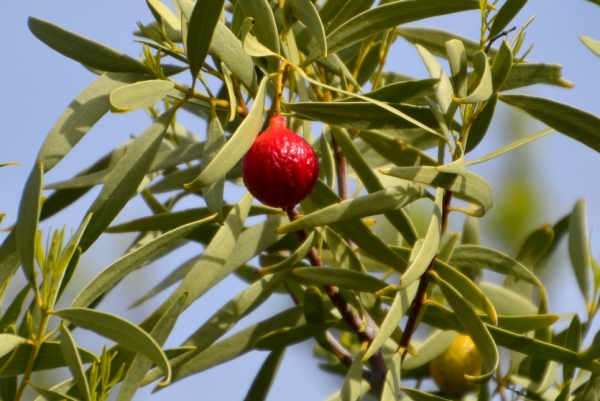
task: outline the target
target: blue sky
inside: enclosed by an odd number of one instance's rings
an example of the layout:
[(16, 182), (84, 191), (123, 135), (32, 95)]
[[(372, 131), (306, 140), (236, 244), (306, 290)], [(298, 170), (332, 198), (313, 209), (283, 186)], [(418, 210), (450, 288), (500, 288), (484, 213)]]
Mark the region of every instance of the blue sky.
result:
[[(31, 15), (47, 20), (136, 57), (142, 52), (131, 33), (137, 28), (136, 21), (149, 22), (153, 18), (143, 1), (92, 1), (54, 0), (50, 2), (34, 1), (0, 1), (0, 35), (3, 39), (4, 62), (0, 63), (0, 139), (0, 162), (17, 161), (24, 166), (0, 168), (0, 212), (8, 213), (2, 228), (14, 222), (22, 188), (45, 136), (63, 110), (75, 96), (95, 79), (94, 75), (77, 63), (58, 54), (33, 37), (27, 28), (27, 17)], [(513, 24), (519, 26), (535, 13), (537, 18), (529, 27), (525, 46), (535, 43), (528, 60), (563, 64), (563, 76), (576, 84), (573, 89), (537, 86), (519, 92), (545, 96), (580, 108), (600, 116), (600, 83), (597, 77), (600, 70), (600, 59), (584, 47), (577, 36), (586, 35), (600, 40), (600, 7), (584, 0), (530, 0)], [(597, 178), (600, 167), (600, 155), (581, 144), (556, 133), (526, 146), (535, 147), (534, 172), (538, 181), (547, 192), (544, 217), (536, 225), (554, 221), (569, 212), (578, 199), (587, 198), (589, 228), (593, 231), (600, 221), (600, 189)], [(150, 121), (143, 111), (124, 115), (111, 115), (104, 117), (69, 155), (44, 178), (48, 183), (66, 179), (133, 135), (141, 133)], [(184, 381), (149, 398), (147, 389), (141, 391), (136, 399), (167, 400), (201, 392), (209, 399), (242, 399), (266, 353), (253, 353), (238, 360)], [(311, 343), (291, 347), (284, 361), (281, 374), (273, 387), (270, 399), (304, 400), (323, 399), (341, 384), (316, 369), (317, 361), (312, 358)], [(170, 256), (123, 281), (100, 307), (139, 323), (164, 297), (132, 310), (126, 310), (127, 306), (194, 251), (193, 245), (188, 245), (182, 256)], [(182, 315), (177, 330), (168, 341), (167, 346), (176, 346), (219, 307), (245, 286), (239, 280), (232, 278), (226, 280)], [(91, 248), (82, 261), (73, 286), (80, 286), (123, 252), (128, 243), (120, 237), (106, 236)], [(413, 47), (398, 41), (390, 55), (388, 68), (423, 78), (428, 75)], [(475, 39), (479, 34), (478, 12), (471, 12), (440, 19), (425, 20), (417, 25), (441, 27)], [(63, 212), (43, 224), (41, 228), (76, 227), (96, 194), (97, 189), (78, 201), (68, 213)], [(472, 153), (474, 159), (512, 140), (503, 131), (507, 126), (495, 123), (482, 146)], [(473, 169), (494, 184), (511, 158), (501, 157)], [(132, 202), (116, 220), (124, 221), (149, 213), (140, 202)], [(580, 300), (558, 299), (552, 305), (554, 311), (578, 310), (582, 306)], [(180, 113), (181, 121), (197, 134), (204, 135), (204, 123)], [(98, 339), (76, 332), (76, 339), (92, 350), (100, 352)], [(257, 311), (257, 319), (289, 305), (272, 301)], [(592, 248), (597, 256), (599, 242), (593, 233)], [(576, 290), (573, 280), (567, 274), (564, 280)], [(542, 127), (532, 124), (530, 134)], [(228, 199), (233, 201), (236, 195), (230, 194)], [(144, 278), (148, 283), (136, 285)]]

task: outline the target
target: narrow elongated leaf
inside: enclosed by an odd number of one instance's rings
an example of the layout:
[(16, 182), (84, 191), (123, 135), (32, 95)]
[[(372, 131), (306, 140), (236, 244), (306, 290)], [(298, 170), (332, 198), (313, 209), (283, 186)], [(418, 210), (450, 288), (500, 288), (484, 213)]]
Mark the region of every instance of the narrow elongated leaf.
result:
[(586, 202), (582, 199), (577, 202), (571, 214), (569, 230), (569, 254), (576, 278), (583, 297), (587, 300), (589, 295), (589, 277), (591, 270), (591, 258), (588, 235), (586, 209)]
[(60, 329), (60, 342), (63, 355), (73, 376), (75, 383), (83, 395), (86, 400), (90, 400), (91, 398), (90, 390), (88, 380), (83, 367), (81, 359), (76, 347), (73, 337), (63, 322), (61, 322)]
[(174, 85), (172, 81), (158, 80), (148, 80), (139, 82), (118, 88), (110, 94), (110, 101), (113, 113), (124, 113), (145, 108), (151, 106), (158, 101), (162, 99), (173, 89)]
[(274, 350), (280, 348), (286, 347), (290, 345), (305, 341), (326, 330), (338, 323), (337, 321), (327, 321), (329, 322), (312, 323), (308, 323), (298, 326), (280, 329), (267, 334), (257, 339), (252, 345), (254, 349), (269, 350)]
[(341, 5), (339, 10), (336, 16), (331, 20), (327, 26), (327, 32), (328, 34), (350, 19), (358, 14), (370, 9), (375, 1), (373, 0), (355, 0), (353, 1), (346, 1), (345, 4)]
[(52, 23), (33, 17), (29, 17), (28, 22), (28, 26), (31, 32), (41, 41), (56, 51), (87, 66), (97, 70), (111, 72), (125, 72), (150, 73), (144, 63), (109, 47), (69, 31)]
[(499, 34), (513, 19), (523, 7), (527, 2), (527, 0), (507, 0), (502, 6), (498, 12), (495, 17), (491, 28), (489, 32), (489, 39)]
[[(142, 381), (145, 375), (151, 367), (152, 360), (139, 353), (135, 357), (124, 378), (116, 400), (119, 401), (128, 401), (132, 399), (139, 388)], [(187, 294), (183, 294), (167, 311), (158, 322), (150, 334), (156, 341), (158, 345), (163, 346), (174, 326), (182, 310)]]
[(600, 134), (597, 129), (600, 119), (598, 117), (576, 108), (544, 98), (522, 95), (503, 95), (498, 98), (506, 103), (523, 111), (558, 131), (574, 139), (599, 152), (600, 152)]
[(247, 401), (259, 401), (266, 400), (270, 389), (283, 357), (286, 348), (280, 348), (272, 351), (265, 360), (252, 383), (252, 384), (244, 400)]
[(363, 357), (364, 362), (379, 350), (398, 327), (398, 325), (408, 310), (414, 298), (418, 288), (418, 282), (415, 282), (406, 288), (397, 292), (390, 308), (383, 322), (380, 327), (374, 340), (372, 341)]
[(336, 223), (380, 214), (399, 209), (409, 204), (423, 196), (423, 190), (420, 186), (414, 185), (408, 185), (389, 188), (352, 199), (346, 200), (334, 205), (327, 207), (298, 219), (285, 226), (278, 228), (277, 232), (281, 234), (318, 226), (324, 226), (332, 223)]
[(388, 284), (370, 275), (363, 273), (347, 269), (314, 267), (300, 267), (293, 270), (294, 274), (307, 279), (317, 284), (333, 285), (334, 286), (365, 292), (374, 293), (388, 286)]
[(185, 184), (186, 189), (198, 189), (211, 184), (217, 181), (225, 175), (245, 154), (251, 147), (259, 132), (263, 122), (263, 109), (268, 79), (264, 78), (262, 81), (254, 103), (250, 112), (229, 140), (214, 157), (209, 165), (203, 168), (202, 172), (195, 180), (188, 184)]
[(25, 285), (25, 286), (13, 299), (10, 305), (6, 309), (2, 315), (0, 321), (0, 333), (4, 333), (10, 325), (16, 325), (17, 320), (21, 314), (24, 302), (31, 288), (29, 285)]
[(151, 259), (175, 244), (178, 241), (199, 227), (210, 222), (214, 221), (216, 216), (214, 215), (202, 220), (182, 226), (160, 236), (146, 244), (127, 254), (111, 264), (87, 284), (80, 292), (72, 303), (70, 307), (86, 307), (90, 305), (107, 291), (113, 288), (120, 280), (133, 271), (138, 269)]
[[(374, 34), (399, 25), (431, 17), (464, 11), (478, 9), (480, 4), (476, 1), (466, 0), (458, 0), (450, 3), (442, 0), (432, 0), (422, 1), (410, 0), (412, 1), (392, 2), (366, 11), (347, 21), (334, 31), (327, 37), (328, 51), (334, 53)], [(313, 61), (318, 57), (312, 55), (305, 62), (305, 64)]]
[(506, 39), (504, 39), (497, 54), (494, 58), (491, 70), (493, 85), (493, 92), (495, 93), (499, 91), (509, 75), (512, 68), (513, 58), (512, 48)]
[(438, 251), (440, 242), (442, 223), (444, 189), (438, 188), (436, 191), (435, 203), (427, 233), (421, 245), (418, 249), (414, 248), (412, 253), (416, 252), (414, 259), (411, 254), (411, 260), (406, 270), (401, 277), (400, 288), (406, 288), (421, 277), (431, 263), (433, 263), (434, 258)]
[(344, 239), (329, 227), (325, 227), (321, 232), (323, 239), (332, 253), (335, 260), (336, 260), (340, 267), (347, 268), (354, 271), (366, 272), (360, 260)]
[(416, 389), (403, 387), (400, 387), (400, 390), (406, 394), (411, 400), (416, 401), (449, 401), (448, 399)]
[(418, 356), (407, 355), (402, 365), (402, 370), (411, 370), (424, 365), (442, 353), (449, 347), (456, 337), (457, 333), (452, 331), (437, 330), (424, 341), (416, 347), (415, 351), (417, 352)]
[(346, 376), (346, 378), (341, 390), (341, 401), (358, 401), (361, 396), (361, 389), (363, 365), (362, 361), (363, 357), (359, 353), (355, 358), (350, 367)]
[(324, 28), (316, 8), (310, 0), (291, 0), (286, 3), (290, 8), (291, 14), (305, 25), (308, 30), (312, 33), (322, 51), (322, 57), (327, 59), (327, 45)]
[(517, 252), (516, 259), (521, 263), (528, 267), (531, 270), (546, 256), (552, 244), (554, 237), (554, 228), (549, 224), (544, 224), (543, 226), (533, 231), (525, 240)]
[(52, 390), (44, 389), (36, 386), (31, 383), (27, 384), (32, 387), (37, 393), (44, 397), (44, 401), (79, 401), (78, 399)]
[[(4, 378), (21, 375), (25, 372), (32, 352), (34, 347), (33, 344), (23, 344), (17, 346), (12, 354), (6, 355), (0, 359), (0, 364), (3, 368), (0, 372), (0, 378)], [(33, 368), (34, 372), (68, 366), (61, 352), (61, 345), (57, 342), (47, 341), (42, 344), (37, 355)], [(82, 348), (78, 348), (83, 363), (90, 363), (97, 360), (96, 356), (90, 352)]]
[(453, 97), (453, 99), (456, 103), (463, 104), (470, 104), (482, 102), (487, 100), (492, 96), (494, 88), (492, 78), (492, 73), (487, 59), (487, 55), (482, 51), (475, 53), (473, 61), (476, 71), (483, 70), (481, 76), (478, 71), (479, 80), (478, 86), (465, 98), (459, 98)]
[(239, 2), (246, 16), (253, 18), (255, 22), (253, 30), (257, 37), (260, 43), (267, 47), (268, 49), (277, 54), (280, 52), (279, 47), (279, 34), (272, 10), (267, 0), (240, 0)]
[(7, 333), (2, 333), (0, 336), (0, 358), (4, 356), (15, 349), (18, 345), (26, 343), (26, 339), (19, 336)]
[[(202, 166), (209, 166), (214, 158), (226, 143), (225, 135), (216, 113), (215, 109), (211, 106), (211, 117), (208, 125), (207, 138), (202, 157)], [(219, 217), (219, 221), (223, 222), (223, 198), (225, 181), (225, 177), (223, 177), (210, 185), (202, 188), (202, 194), (209, 210), (213, 213), (217, 213)]]
[(467, 171), (467, 180), (458, 175), (439, 172), (433, 167), (426, 167), (400, 167), (386, 168), (379, 170), (383, 174), (390, 175), (399, 178), (450, 190), (460, 198), (479, 205), (481, 208), (475, 211), (471, 211), (461, 208), (453, 207), (454, 210), (460, 210), (468, 214), (476, 216), (482, 216), (492, 207), (493, 201), (493, 196), (491, 187), (483, 178), (471, 172)]
[(593, 52), (597, 55), (600, 56), (600, 41), (592, 39), (592, 38), (586, 36), (580, 35), (579, 37), (586, 47), (587, 47)]
[[(437, 79), (424, 79), (420, 80), (412, 80), (392, 83), (379, 88), (371, 92), (365, 93), (364, 96), (367, 97), (384, 102), (393, 103), (401, 103), (405, 101), (418, 96), (429, 90), (440, 81)], [(336, 102), (347, 102), (356, 101), (356, 99), (351, 97), (340, 100), (336, 100)]]
[(501, 89), (503, 91), (524, 87), (537, 84), (545, 84), (557, 86), (565, 88), (573, 88), (573, 83), (567, 80), (562, 77), (562, 66), (558, 64), (546, 63), (534, 63), (522, 62), (513, 66), (509, 75)]
[(396, 352), (393, 356), (387, 371), (382, 393), (381, 398), (382, 401), (397, 401), (399, 396), (400, 385), (401, 379), (401, 365), (402, 363), (401, 359), (402, 357), (401, 353)]
[[(145, 330), (151, 330), (160, 318), (183, 293), (189, 293), (184, 309), (185, 309), (200, 296), (219, 281), (217, 275), (223, 271), (224, 277), (232, 271), (223, 267), (231, 256), (232, 260), (237, 239), (241, 232), (253, 199), (250, 194), (246, 193), (227, 217), (225, 221), (206, 248), (203, 254), (173, 293), (141, 325)], [(240, 263), (236, 268), (247, 261)]]
[(226, 66), (222, 61), (221, 63), (221, 69), (223, 72), (224, 81), (227, 89), (230, 106), (229, 108), (230, 116), (228, 122), (230, 122), (234, 120), (236, 116), (237, 105), (237, 101), (234, 88), (232, 79), (230, 75), (229, 71)]
[[(575, 315), (572, 320), (570, 325), (568, 329), (565, 341), (565, 348), (575, 352), (579, 352), (582, 339), (581, 336), (581, 326), (580, 321), (578, 315)], [(574, 371), (575, 370), (573, 366), (563, 365), (563, 379), (565, 382), (573, 379)]]
[(97, 198), (91, 206), (87, 214), (92, 213), (92, 217), (80, 242), (81, 249), (85, 252), (95, 241), (126, 204), (137, 189), (145, 175), (160, 146), (161, 142), (175, 112), (176, 108), (172, 108), (159, 116), (133, 143), (127, 152), (118, 162)]
[(194, 6), (192, 13), (189, 17), (189, 23), (187, 35), (186, 51), (192, 77), (194, 82), (200, 71), (208, 54), (213, 35), (220, 18), (224, 4), (224, 0), (207, 0), (198, 2)]
[[(497, 95), (493, 95), (487, 102), (483, 109), (476, 117), (469, 131), (465, 148), (465, 153), (472, 151), (483, 139), (491, 123), (495, 110), (497, 102)], [(467, 165), (475, 163), (472, 162), (467, 162)]]
[(499, 251), (479, 245), (461, 245), (455, 249), (449, 264), (457, 267), (469, 269), (480, 268), (485, 268), (506, 275), (511, 275), (515, 277), (526, 281), (537, 286), (541, 286), (540, 282), (529, 269), (507, 255)]
[(295, 251), (288, 257), (282, 261), (276, 264), (262, 268), (257, 271), (258, 274), (263, 275), (272, 274), (278, 272), (284, 271), (294, 267), (306, 256), (313, 246), (315, 239), (316, 235), (314, 230)]
[(462, 98), (466, 97), (468, 85), (467, 62), (467, 56), (464, 44), (460, 40), (452, 39), (445, 43), (446, 51), (448, 58), (452, 75), (452, 80), (454, 91), (454, 95), (457, 97)]
[(471, 305), (464, 300), (464, 299), (457, 291), (444, 281), (436, 277), (436, 281), (442, 290), (444, 296), (453, 309), (458, 319), (475, 344), (483, 359), (486, 371), (482, 376), (476, 377), (469, 377), (470, 380), (481, 383), (487, 382), (491, 377), (497, 368), (499, 363), (499, 354), (493, 339), (488, 329), (480, 319)]
[(437, 103), (440, 107), (443, 114), (446, 114), (452, 102), (453, 89), (449, 78), (437, 59), (425, 48), (417, 44), (415, 46), (427, 69), (431, 78), (439, 79), (439, 82), (434, 89), (436, 96)]
[(374, 150), (384, 158), (399, 167), (407, 167), (416, 165), (418, 160), (420, 166), (437, 166), (438, 162), (428, 154), (420, 149), (394, 137), (385, 134), (378, 131), (361, 131), (358, 136)]
[(492, 303), (498, 314), (511, 316), (522, 315), (535, 315), (537, 312), (537, 307), (530, 302), (530, 301), (519, 294), (506, 288), (487, 282), (480, 282), (478, 286)]
[(41, 206), (41, 199), (43, 180), (43, 164), (39, 160), (34, 166), (27, 180), (23, 191), (19, 208), (19, 216), (15, 227), (16, 233), (16, 242), (19, 258), (22, 264), (25, 275), (30, 284), (35, 287), (37, 286), (35, 282), (35, 250), (37, 230)]
[(98, 334), (114, 341), (127, 348), (144, 355), (150, 359), (166, 373), (166, 379), (158, 385), (166, 385), (170, 382), (171, 376), (171, 368), (168, 360), (161, 348), (152, 337), (139, 327), (117, 316), (107, 313), (85, 308), (68, 308), (52, 312), (56, 315), (71, 322), (75, 325), (85, 329), (93, 331)]
[[(359, 177), (362, 182), (370, 193), (380, 191), (385, 189), (385, 187), (363, 157), (348, 134), (343, 130), (332, 127), (331, 132), (347, 160)], [(388, 220), (401, 234), (408, 243), (412, 245), (416, 241), (418, 237), (415, 229), (406, 213), (399, 209), (384, 213)]]

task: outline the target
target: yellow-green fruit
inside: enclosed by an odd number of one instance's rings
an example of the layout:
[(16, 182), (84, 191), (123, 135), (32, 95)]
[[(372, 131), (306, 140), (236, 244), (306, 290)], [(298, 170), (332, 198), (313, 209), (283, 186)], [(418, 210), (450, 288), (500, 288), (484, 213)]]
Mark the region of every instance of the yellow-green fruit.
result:
[(445, 395), (453, 397), (459, 397), (470, 391), (475, 390), (477, 386), (465, 378), (465, 375), (476, 376), (481, 375), (482, 360), (481, 356), (470, 337), (466, 335), (459, 334), (447, 349), (441, 354), (430, 362), (430, 374), (440, 389)]

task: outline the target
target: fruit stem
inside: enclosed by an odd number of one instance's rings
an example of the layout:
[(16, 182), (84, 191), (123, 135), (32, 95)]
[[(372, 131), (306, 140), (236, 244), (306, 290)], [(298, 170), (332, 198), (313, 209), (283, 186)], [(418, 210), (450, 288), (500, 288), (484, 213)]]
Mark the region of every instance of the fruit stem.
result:
[(276, 91), (274, 111), (274, 115), (281, 115), (281, 99), (283, 91), (283, 78), (285, 70), (288, 64), (288, 60), (282, 60), (278, 71), (276, 87)]
[[(364, 325), (360, 316), (353, 312), (350, 306), (337, 287), (328, 285), (322, 285), (329, 298), (340, 314), (343, 320), (356, 334), (361, 342), (371, 343), (375, 339), (377, 332), (373, 326), (370, 318), (367, 314), (368, 324)], [(387, 367), (384, 359), (382, 350), (380, 348), (369, 360), (371, 371), (368, 380), (378, 399), (380, 399), (387, 371)], [(313, 246), (308, 254), (308, 258), (313, 266), (323, 266), (322, 260)], [(288, 216), (290, 221), (294, 221), (299, 215), (295, 207), (294, 206), (284, 209)], [(296, 232), (301, 242), (306, 241), (307, 235), (306, 230), (300, 230)]]

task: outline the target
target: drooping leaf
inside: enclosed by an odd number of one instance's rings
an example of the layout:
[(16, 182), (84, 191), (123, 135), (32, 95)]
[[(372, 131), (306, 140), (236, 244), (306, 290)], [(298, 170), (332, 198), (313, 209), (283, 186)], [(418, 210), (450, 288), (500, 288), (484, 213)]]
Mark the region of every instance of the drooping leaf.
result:
[(386, 283), (370, 275), (363, 273), (347, 269), (314, 267), (300, 267), (293, 270), (294, 274), (307, 279), (316, 284), (322, 284), (335, 286), (354, 290), (358, 291), (374, 293), (388, 286)]
[(26, 278), (33, 287), (37, 287), (35, 280), (35, 253), (37, 230), (41, 206), (41, 200), (43, 180), (43, 163), (39, 161), (34, 165), (25, 185), (20, 202), (18, 219), (15, 227), (16, 235), (16, 242), (19, 258), (22, 264)]
[[(211, 118), (208, 125), (207, 138), (202, 156), (202, 166), (209, 166), (212, 161), (221, 149), (225, 146), (226, 140), (225, 135), (214, 108), (211, 108)], [(209, 210), (213, 213), (217, 213), (219, 221), (222, 222), (223, 218), (223, 198), (225, 181), (225, 177), (223, 177), (210, 185), (202, 188), (202, 194)]]
[(227, 143), (226, 143), (214, 157), (209, 165), (204, 167), (201, 174), (194, 180), (188, 184), (184, 184), (186, 189), (198, 189), (211, 184), (217, 181), (225, 175), (245, 154), (249, 150), (258, 134), (263, 123), (263, 107), (265, 98), (267, 83), (268, 79), (263, 79), (258, 92), (254, 103), (250, 112)]
[(252, 384), (244, 400), (247, 401), (262, 401), (267, 399), (268, 394), (285, 352), (285, 348), (280, 348), (272, 351), (265, 360), (252, 383)]
[(61, 322), (60, 329), (60, 342), (63, 355), (73, 376), (75, 383), (83, 395), (86, 400), (91, 400), (91, 395), (88, 380), (84, 370), (83, 365), (74, 340), (70, 332), (64, 324), (64, 322)]
[(151, 106), (158, 101), (162, 99), (173, 89), (174, 85), (172, 81), (158, 80), (147, 80), (117, 88), (110, 95), (110, 100), (112, 111), (116, 113), (124, 113), (145, 108)]
[(401, 376), (401, 366), (402, 362), (401, 360), (402, 356), (401, 353), (395, 352), (393, 356), (387, 371), (384, 385), (383, 386), (383, 391), (381, 397), (381, 401), (397, 401), (400, 388)]
[(146, 244), (125, 255), (113, 263), (105, 269), (87, 284), (76, 297), (70, 307), (86, 307), (90, 305), (107, 291), (113, 288), (115, 284), (131, 272), (138, 269), (155, 256), (166, 250), (186, 235), (192, 232), (199, 227), (214, 220), (216, 216), (214, 215), (202, 220), (182, 226), (160, 236)]
[(491, 28), (489, 32), (489, 39), (499, 34), (513, 19), (527, 2), (527, 0), (507, 0), (502, 6), (494, 18), (494, 21)]
[(537, 84), (544, 84), (557, 86), (565, 88), (573, 88), (573, 83), (567, 80), (562, 77), (562, 66), (558, 64), (546, 63), (534, 63), (522, 62), (513, 66), (509, 75), (501, 89), (503, 91), (524, 87)]
[(176, 109), (172, 108), (162, 114), (136, 139), (123, 157), (118, 162), (97, 198), (90, 207), (86, 215), (92, 213), (92, 217), (80, 242), (81, 249), (85, 252), (95, 241), (126, 204), (137, 189), (145, 175), (160, 145)]
[(166, 373), (166, 379), (158, 385), (166, 385), (170, 382), (171, 376), (171, 368), (167, 358), (161, 348), (149, 334), (137, 326), (117, 316), (107, 313), (85, 308), (68, 308), (52, 312), (58, 316), (69, 321), (75, 325), (94, 332), (118, 343), (127, 348), (144, 355), (150, 359)]
[(459, 98), (453, 97), (453, 99), (456, 103), (463, 104), (472, 104), (482, 102), (487, 100), (492, 96), (494, 88), (492, 78), (492, 72), (487, 59), (487, 55), (482, 51), (475, 53), (473, 60), (474, 67), (479, 79), (479, 82), (476, 88), (464, 98)]
[(445, 43), (446, 52), (449, 62), (452, 75), (452, 80), (454, 91), (454, 96), (460, 98), (466, 97), (468, 85), (467, 62), (467, 56), (464, 43), (457, 39), (451, 39)]
[(468, 214), (481, 217), (484, 214), (492, 207), (493, 201), (493, 196), (491, 187), (483, 178), (473, 173), (468, 171), (466, 180), (459, 175), (440, 172), (433, 167), (424, 166), (422, 167), (399, 167), (385, 168), (380, 170), (381, 173), (403, 179), (450, 190), (460, 198), (478, 205), (481, 208), (473, 212), (463, 208), (453, 207), (454, 210), (460, 210)]
[(310, 0), (291, 0), (285, 3), (290, 7), (291, 14), (305, 25), (307, 29), (311, 32), (319, 45), (322, 51), (323, 58), (327, 58), (327, 45), (324, 28), (316, 8)]
[(114, 72), (150, 73), (144, 63), (109, 47), (69, 31), (52, 23), (33, 17), (29, 17), (28, 22), (29, 29), (37, 38), (56, 51), (87, 66), (101, 71)]
[(502, 274), (511, 275), (515, 277), (526, 281), (537, 286), (541, 286), (541, 282), (533, 274), (529, 269), (507, 255), (499, 251), (479, 245), (462, 245), (456, 248), (450, 261), (450, 265), (468, 269), (479, 268), (485, 268)]
[(186, 51), (192, 77), (194, 82), (200, 71), (208, 54), (213, 35), (220, 18), (224, 4), (224, 0), (206, 0), (195, 3), (193, 10), (188, 20), (189, 24), (187, 34)]

